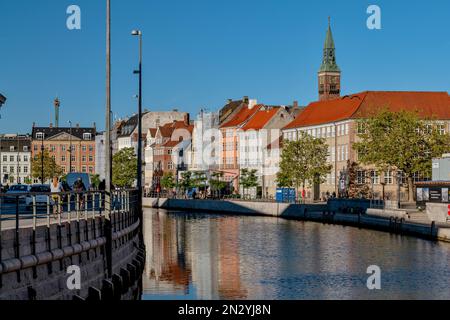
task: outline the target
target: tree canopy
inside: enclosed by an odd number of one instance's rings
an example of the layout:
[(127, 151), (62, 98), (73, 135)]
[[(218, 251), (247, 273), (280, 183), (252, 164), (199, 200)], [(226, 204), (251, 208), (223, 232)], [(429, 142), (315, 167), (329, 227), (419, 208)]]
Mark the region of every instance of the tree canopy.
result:
[(173, 173), (171, 172), (166, 172), (161, 179), (160, 183), (162, 188), (167, 189), (173, 189), (176, 185)]
[(245, 168), (241, 169), (240, 176), (240, 184), (243, 188), (244, 194), (245, 196), (245, 191), (249, 189), (250, 188), (257, 187), (258, 185), (258, 178), (256, 174), (258, 170)]
[(49, 154), (48, 150), (44, 150), (44, 154), (40, 153), (33, 158), (31, 162), (32, 172), (32, 177), (37, 179), (41, 179), (42, 171), (42, 158), (43, 156), (44, 171), (44, 175), (43, 180), (46, 181), (51, 179), (55, 176), (59, 177), (62, 176), (63, 172), (62, 168), (56, 164), (55, 160)]
[(312, 184), (324, 182), (326, 176), (330, 171), (332, 166), (327, 164), (328, 148), (325, 139), (312, 137), (312, 136), (300, 131), (298, 140), (292, 141), (285, 141), (283, 150), (281, 156), (280, 169), (277, 175), (277, 181), (279, 186), (284, 187), (294, 187), (298, 188), (300, 185), (304, 187), (306, 183)]
[(450, 137), (448, 133), (445, 133), (440, 124), (432, 119), (421, 119), (418, 113), (409, 111), (392, 112), (386, 109), (381, 109), (381, 111), (367, 118), (358, 121), (358, 135), (359, 141), (353, 144), (353, 148), (358, 152), (358, 161), (364, 164), (372, 165), (381, 170), (390, 170), (395, 169), (401, 171), (408, 180), (409, 196), (410, 202), (413, 198), (413, 177), (414, 173), (419, 173), (431, 176), (432, 158), (439, 157), (450, 150)]
[(135, 153), (134, 148), (125, 148), (117, 152), (113, 157), (113, 169), (112, 167), (113, 175), (113, 184), (118, 187), (124, 188), (132, 186), (135, 181), (137, 177), (137, 157)]

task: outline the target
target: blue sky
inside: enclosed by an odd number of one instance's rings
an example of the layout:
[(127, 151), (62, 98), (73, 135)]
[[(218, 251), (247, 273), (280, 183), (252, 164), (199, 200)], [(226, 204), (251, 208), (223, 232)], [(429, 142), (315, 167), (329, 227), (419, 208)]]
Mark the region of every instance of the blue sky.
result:
[[(130, 30), (140, 28), (144, 34), (144, 107), (153, 110), (178, 109), (196, 114), (201, 107), (216, 110), (223, 106), (227, 98), (240, 98), (247, 95), (267, 104), (289, 104), (296, 100), (305, 105), (317, 99), (317, 72), (320, 65), (328, 15), (332, 17), (332, 25), (337, 51), (337, 61), (342, 70), (342, 90), (344, 94), (368, 90), (399, 90), (448, 91), (450, 84), (450, 38), (449, 34), (450, 0), (421, 1), (391, 0), (386, 1), (336, 0), (309, 1), (289, 0), (126, 0), (113, 0), (113, 111), (119, 117), (132, 114), (136, 108), (137, 78), (131, 73), (137, 64), (137, 39), (130, 36)], [(60, 126), (66, 124), (68, 120), (86, 126), (96, 122), (99, 129), (104, 128), (105, 84), (105, 0), (0, 0), (0, 92), (8, 97), (7, 105), (1, 110), (0, 132), (30, 132), (33, 121), (40, 125), (47, 125), (54, 120), (52, 102), (57, 94), (62, 101)], [(82, 30), (70, 32), (66, 27), (66, 8), (72, 4), (80, 5), (82, 12)], [(382, 13), (382, 30), (370, 30), (366, 28), (367, 7), (372, 4), (380, 5)]]

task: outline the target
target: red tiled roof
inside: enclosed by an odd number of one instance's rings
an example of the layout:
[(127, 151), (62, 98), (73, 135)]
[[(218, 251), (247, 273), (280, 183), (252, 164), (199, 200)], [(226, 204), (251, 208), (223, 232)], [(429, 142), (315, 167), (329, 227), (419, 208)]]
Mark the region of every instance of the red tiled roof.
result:
[(170, 140), (168, 141), (161, 146), (165, 147), (174, 147), (176, 146), (181, 142), (179, 141)]
[(447, 92), (413, 92), (381, 91), (368, 91), (327, 101), (314, 102), (308, 105), (304, 111), (292, 122), (283, 129), (324, 124), (354, 118), (363, 118), (383, 108), (396, 112), (403, 110), (418, 111), (421, 117), (433, 117), (439, 119), (450, 119), (450, 97)]
[(243, 130), (252, 130), (250, 129), (257, 130), (262, 129), (277, 113), (280, 109), (280, 107), (270, 107), (272, 108), (265, 109), (263, 108), (256, 112), (252, 118), (246, 123), (242, 129)]
[(262, 105), (257, 105), (250, 109), (248, 108), (244, 108), (238, 113), (229, 121), (221, 125), (221, 128), (231, 127), (235, 127), (241, 125), (250, 118), (257, 112), (258, 112)]

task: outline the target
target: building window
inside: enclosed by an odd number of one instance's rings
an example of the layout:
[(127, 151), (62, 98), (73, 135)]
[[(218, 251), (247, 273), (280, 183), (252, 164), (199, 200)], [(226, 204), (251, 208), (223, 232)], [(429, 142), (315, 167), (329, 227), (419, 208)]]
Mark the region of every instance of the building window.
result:
[(89, 168), (89, 173), (92, 174), (94, 173), (93, 167), (91, 165)]
[(384, 183), (388, 185), (393, 184), (393, 182), (392, 171), (389, 170), (384, 173)]
[(26, 155), (24, 155), (24, 162), (28, 162), (28, 156)]
[(86, 162), (86, 156), (82, 156), (82, 162)]
[(29, 150), (28, 146), (23, 146), (23, 150), (24, 152), (28, 152), (28, 148)]
[(23, 172), (26, 173), (28, 173), (28, 166), (24, 166), (23, 168)]
[(43, 140), (45, 136), (44, 133), (40, 132), (39, 132), (37, 133), (36, 134), (36, 139)]
[(363, 170), (358, 170), (357, 173), (357, 184), (365, 184), (366, 182), (366, 172)]
[(76, 172), (76, 170), (75, 166), (72, 166), (71, 168), (71, 172)]
[(54, 155), (52, 155), (52, 158), (55, 162), (56, 160), (56, 156)]
[(5, 154), (3, 157), (3, 162), (7, 162), (7, 157)]
[(85, 173), (86, 173), (86, 166), (82, 166), (82, 172)]
[(7, 173), (7, 167), (5, 166), (3, 166), (3, 173)]
[(93, 146), (89, 146), (89, 151), (93, 151), (94, 150)]
[(56, 151), (56, 147), (53, 145), (51, 145), (50, 148), (51, 151), (54, 152)]
[(167, 154), (170, 155), (172, 154), (172, 149), (168, 149)]
[(62, 155), (64, 156), (61, 156), (61, 162), (65, 162), (66, 160), (66, 156)]
[(370, 173), (371, 179), (374, 185), (379, 184), (380, 180), (380, 177), (377, 171), (373, 170)]
[(61, 166), (62, 172), (65, 173), (66, 173), (66, 167), (65, 166)]
[(83, 140), (91, 140), (92, 135), (90, 134), (92, 133), (83, 133)]
[(12, 153), (15, 149), (15, 147), (14, 146), (10, 146), (10, 150)]
[(64, 153), (67, 149), (66, 145), (61, 145), (61, 149)]
[(84, 144), (82, 147), (82, 151), (86, 151), (87, 149), (87, 148)]
[(168, 170), (173, 170), (174, 167), (173, 162), (168, 162)]
[(10, 162), (14, 162), (14, 156), (10, 156)]
[(92, 162), (93, 160), (93, 156), (91, 155), (89, 155), (89, 161)]
[(71, 161), (74, 162), (76, 161), (76, 158), (73, 154), (71, 157)]
[(14, 166), (10, 166), (10, 173), (14, 173)]
[(34, 151), (37, 151), (38, 150), (38, 146), (36, 145), (34, 145)]

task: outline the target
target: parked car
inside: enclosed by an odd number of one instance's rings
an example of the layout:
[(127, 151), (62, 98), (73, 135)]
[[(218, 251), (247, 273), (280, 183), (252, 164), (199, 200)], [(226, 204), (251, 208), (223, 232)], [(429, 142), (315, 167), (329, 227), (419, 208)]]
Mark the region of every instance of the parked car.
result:
[[(6, 193), (6, 195), (3, 199), (5, 203), (13, 203), (17, 201), (17, 197), (19, 194), (19, 203), (20, 202), (24, 202), (25, 200), (25, 195), (29, 192), (30, 188), (28, 185), (12, 185)], [(22, 194), (24, 196), (20, 196)]]
[[(51, 206), (54, 205), (54, 201), (51, 196), (47, 194), (51, 192), (50, 186), (48, 185), (33, 185), (30, 189), (29, 193), (37, 193), (35, 196), (36, 207), (42, 207), (47, 205), (47, 201), (48, 199)], [(32, 209), (33, 203), (33, 195), (29, 194), (28, 194), (25, 199), (26, 209), (28, 210)]]

